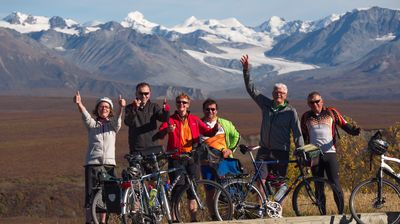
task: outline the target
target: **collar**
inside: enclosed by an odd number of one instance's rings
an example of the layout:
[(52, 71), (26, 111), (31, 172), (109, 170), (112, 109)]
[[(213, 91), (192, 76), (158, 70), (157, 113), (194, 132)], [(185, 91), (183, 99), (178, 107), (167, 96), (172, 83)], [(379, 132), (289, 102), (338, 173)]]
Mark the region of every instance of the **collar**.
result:
[(273, 105), (271, 108), (272, 111), (275, 112), (283, 110), (288, 104), (288, 102), (289, 101), (285, 100), (283, 105), (275, 105), (275, 101), (272, 102), (272, 106)]

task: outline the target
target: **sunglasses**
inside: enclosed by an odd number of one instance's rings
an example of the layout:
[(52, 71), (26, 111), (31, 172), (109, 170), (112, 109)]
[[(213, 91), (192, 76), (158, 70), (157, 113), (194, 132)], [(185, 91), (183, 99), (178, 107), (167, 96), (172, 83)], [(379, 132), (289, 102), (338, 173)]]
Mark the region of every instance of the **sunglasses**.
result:
[(176, 101), (176, 104), (188, 104), (188, 101)]
[(138, 92), (138, 95), (142, 95), (146, 96), (150, 94), (150, 92)]
[(321, 100), (319, 99), (320, 100), (310, 101), (307, 103), (311, 104), (319, 104)]
[(213, 112), (216, 111), (216, 108), (205, 108), (205, 110), (210, 112), (213, 111)]

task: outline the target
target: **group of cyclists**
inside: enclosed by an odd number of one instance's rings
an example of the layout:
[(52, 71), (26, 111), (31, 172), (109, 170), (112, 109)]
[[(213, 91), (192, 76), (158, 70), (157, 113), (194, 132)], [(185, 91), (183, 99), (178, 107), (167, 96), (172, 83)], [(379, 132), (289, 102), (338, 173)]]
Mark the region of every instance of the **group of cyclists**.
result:
[[(231, 121), (218, 116), (218, 103), (212, 99), (205, 100), (202, 107), (204, 116), (200, 118), (190, 113), (191, 97), (183, 92), (175, 97), (176, 109), (172, 114), (170, 106), (165, 100), (161, 106), (151, 101), (151, 86), (144, 82), (136, 85), (136, 97), (129, 105), (120, 95), (118, 101), (119, 108), (115, 110), (112, 100), (106, 96), (97, 100), (95, 109), (91, 115), (84, 106), (79, 91), (75, 94), (74, 101), (82, 115), (82, 119), (88, 131), (88, 143), (85, 166), (85, 195), (86, 223), (91, 223), (90, 206), (90, 199), (93, 193), (92, 189), (97, 180), (99, 167), (104, 167), (110, 175), (115, 176), (115, 148), (116, 136), (122, 125), (122, 113), (125, 108), (124, 124), (129, 127), (129, 148), (130, 154), (139, 154), (148, 148), (159, 145), (158, 139), (168, 137), (166, 150), (175, 152), (168, 162), (168, 168), (185, 167), (187, 173), (195, 178), (215, 179), (214, 167), (210, 161), (214, 158), (231, 158), (240, 140), (240, 135), (236, 128)], [(325, 107), (321, 94), (317, 92), (311, 92), (306, 99), (310, 110), (304, 113), (300, 119), (295, 109), (287, 100), (288, 90), (286, 85), (282, 83), (275, 84), (272, 93), (272, 98), (263, 95), (256, 88), (250, 76), (249, 61), (248, 55), (244, 55), (240, 60), (243, 68), (244, 81), (247, 92), (260, 108), (262, 113), (262, 121), (260, 131), (260, 147), (255, 160), (289, 160), (290, 144), (290, 137), (292, 132), (296, 148), (308, 144), (313, 144), (321, 148), (323, 153), (317, 166), (312, 168), (313, 175), (321, 177), (325, 176), (336, 185), (341, 192), (339, 180), (339, 168), (336, 156), (336, 126), (340, 127), (346, 132), (352, 135), (360, 134), (360, 128), (350, 125), (335, 108)], [(267, 178), (268, 174), (285, 177), (287, 173), (288, 163), (269, 165), (262, 163), (261, 171), (263, 177)], [(195, 221), (196, 203), (190, 195), (188, 197), (192, 220)], [(169, 178), (173, 182), (178, 173), (173, 173)], [(193, 151), (207, 152), (199, 155)], [(161, 122), (160, 128), (156, 123)]]

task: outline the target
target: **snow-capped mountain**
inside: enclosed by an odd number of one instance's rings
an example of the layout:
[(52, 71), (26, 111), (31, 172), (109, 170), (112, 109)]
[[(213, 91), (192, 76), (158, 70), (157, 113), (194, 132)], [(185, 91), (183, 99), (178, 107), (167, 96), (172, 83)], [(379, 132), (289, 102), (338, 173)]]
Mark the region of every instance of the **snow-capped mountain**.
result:
[[(96, 22), (79, 24), (71, 20), (55, 16), (50, 18), (14, 12), (0, 21), (0, 30), (12, 29), (22, 34), (18, 38), (29, 38), (39, 43), (35, 49), (41, 46), (66, 60), (79, 68), (105, 80), (112, 80), (132, 85), (139, 81), (146, 81), (161, 86), (183, 86), (195, 89), (201, 89), (206, 95), (216, 89), (220, 90), (219, 96), (235, 97), (233, 89), (237, 88), (242, 89), (240, 56), (247, 54), (251, 57), (252, 75), (255, 82), (270, 82), (284, 77), (289, 84), (295, 75), (311, 73), (316, 74), (327, 65), (336, 66), (360, 60), (370, 51), (399, 38), (400, 22), (400, 11), (375, 7), (376, 8), (354, 10), (343, 15), (332, 15), (316, 21), (286, 21), (282, 18), (273, 17), (256, 27), (249, 27), (234, 18), (219, 20), (190, 17), (181, 24), (169, 28), (146, 20), (144, 15), (139, 12), (131, 12), (122, 22)], [(392, 60), (380, 67), (379, 71), (390, 72), (396, 71)], [(227, 89), (233, 90), (227, 95), (221, 94)], [(7, 51), (12, 48), (0, 49), (0, 51)]]
[[(122, 26), (127, 28), (131, 28), (136, 30), (141, 33), (150, 34), (154, 33), (153, 32), (152, 30), (156, 27), (160, 26), (159, 25), (155, 23), (153, 23), (145, 19), (143, 14), (137, 11), (135, 11), (128, 14), (128, 15), (121, 23)], [(163, 29), (165, 28), (160, 28)]]
[(263, 32), (268, 34), (273, 37), (277, 37), (283, 35), (287, 36), (291, 35), (295, 33), (307, 33), (327, 27), (328, 25), (337, 20), (340, 19), (341, 15), (333, 14), (329, 16), (319, 20), (313, 21), (300, 21), (302, 20), (286, 21), (285, 19), (275, 16), (271, 17), (269, 20), (254, 28), (258, 32)]
[(0, 27), (3, 27), (13, 29), (21, 33), (28, 33), (35, 32), (52, 29), (58, 32), (74, 35), (79, 34), (79, 30), (78, 23), (71, 19), (64, 19), (60, 17), (56, 16), (50, 18), (42, 16), (34, 16), (26, 14), (19, 12), (13, 12), (2, 20), (0, 20)]

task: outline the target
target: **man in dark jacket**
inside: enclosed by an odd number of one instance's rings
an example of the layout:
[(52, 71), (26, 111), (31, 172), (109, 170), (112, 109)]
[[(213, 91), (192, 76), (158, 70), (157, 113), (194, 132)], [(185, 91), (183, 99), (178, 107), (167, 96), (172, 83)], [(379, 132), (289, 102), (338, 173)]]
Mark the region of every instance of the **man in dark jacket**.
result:
[(135, 154), (140, 152), (147, 148), (159, 145), (159, 144), (156, 140), (155, 134), (158, 132), (157, 121), (164, 122), (168, 121), (169, 113), (169, 106), (164, 99), (164, 104), (162, 108), (157, 104), (150, 101), (151, 92), (151, 88), (148, 83), (142, 82), (144, 83), (139, 83), (136, 87), (136, 99), (134, 99), (132, 103), (126, 106), (124, 123), (129, 127), (129, 137), (128, 135), (130, 153)]
[(256, 160), (260, 161), (277, 160), (283, 161), (282, 163), (276, 164), (270, 164), (267, 166), (264, 162), (261, 167), (261, 174), (263, 178), (271, 178), (271, 173), (274, 176), (280, 176), (285, 177), (287, 173), (288, 161), (289, 160), (290, 142), (290, 134), (293, 133), (294, 142), (296, 148), (304, 145), (300, 124), (296, 110), (286, 100), (288, 91), (287, 86), (281, 83), (275, 84), (272, 93), (272, 99), (260, 93), (256, 88), (250, 77), (248, 56), (244, 55), (241, 59), (244, 80), (247, 92), (260, 108), (262, 112), (262, 122), (260, 130), (260, 148), (257, 154)]

